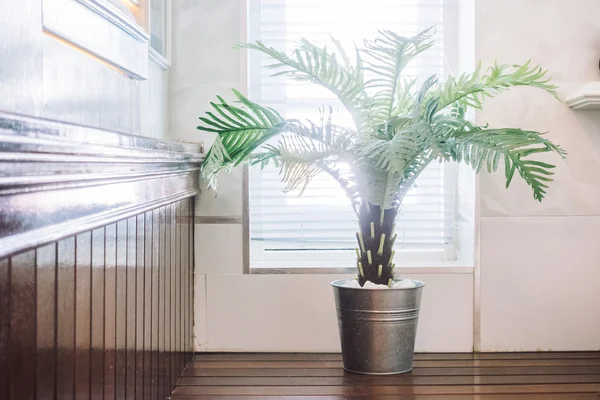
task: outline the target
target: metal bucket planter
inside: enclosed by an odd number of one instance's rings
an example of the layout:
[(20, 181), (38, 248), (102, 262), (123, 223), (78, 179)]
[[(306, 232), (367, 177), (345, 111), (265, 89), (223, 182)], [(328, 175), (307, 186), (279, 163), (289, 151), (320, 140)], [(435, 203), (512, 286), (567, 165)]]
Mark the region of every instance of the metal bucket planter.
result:
[(416, 287), (408, 289), (393, 288), (389, 289), (371, 289), (344, 287), (349, 280), (338, 280), (331, 283), (334, 290), (343, 358), (344, 369), (350, 372), (374, 375), (399, 374), (412, 371), (414, 349), (423, 282), (415, 281)]

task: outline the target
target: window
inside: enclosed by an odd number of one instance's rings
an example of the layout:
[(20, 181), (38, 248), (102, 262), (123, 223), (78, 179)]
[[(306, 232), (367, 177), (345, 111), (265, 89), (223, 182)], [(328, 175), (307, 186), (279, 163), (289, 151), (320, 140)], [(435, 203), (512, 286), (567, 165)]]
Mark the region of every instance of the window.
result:
[[(437, 26), (436, 45), (406, 68), (406, 74), (424, 79), (433, 74), (444, 75), (450, 71), (457, 39), (455, 11), (456, 1), (442, 0), (249, 0), (249, 41), (260, 40), (269, 46), (288, 52), (302, 35), (319, 45), (328, 44), (330, 34), (352, 50), (354, 42), (373, 35), (379, 28), (391, 29), (400, 34), (411, 35), (433, 25)], [(283, 194), (277, 168), (252, 167), (249, 173), (249, 193), (250, 265), (251, 269), (282, 268), (341, 268), (354, 266), (355, 233), (357, 229), (356, 217), (343, 191), (332, 178), (324, 174), (317, 177), (300, 198), (296, 193)], [(442, 265), (457, 260), (455, 211), (458, 168), (452, 163), (439, 164), (434, 162), (421, 175), (415, 188), (406, 196), (397, 224), (397, 261), (405, 265)], [(342, 112), (343, 108), (324, 88), (279, 77), (269, 77), (270, 71), (262, 67), (269, 64), (269, 59), (256, 52), (249, 52), (249, 96), (253, 100), (276, 109), (288, 118), (318, 118), (318, 108), (329, 104)], [(342, 123), (345, 115), (341, 112)]]
[(150, 47), (163, 57), (166, 57), (166, 14), (167, 6), (165, 2), (167, 0), (150, 0)]

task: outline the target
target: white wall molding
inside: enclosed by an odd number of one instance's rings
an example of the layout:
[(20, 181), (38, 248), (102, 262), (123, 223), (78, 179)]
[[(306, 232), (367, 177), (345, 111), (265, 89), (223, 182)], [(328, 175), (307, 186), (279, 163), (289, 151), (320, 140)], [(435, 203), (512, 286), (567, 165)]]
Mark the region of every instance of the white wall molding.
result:
[(138, 24), (115, 7), (105, 0), (76, 0), (80, 3), (89, 8), (113, 24), (129, 34), (141, 42), (149, 42), (150, 35)]
[(600, 109), (600, 80), (595, 82), (590, 82), (583, 85), (566, 98), (565, 101), (573, 110), (596, 110)]
[(148, 50), (148, 52), (149, 60), (157, 65), (164, 70), (168, 70), (169, 69), (171, 65), (167, 58), (160, 54), (160, 53), (150, 46)]
[(136, 80), (146, 80), (148, 76), (148, 42), (149, 36), (136, 24), (109, 4), (99, 0), (90, 1), (76, 0), (43, 0), (43, 30), (50, 36), (76, 48), (112, 68)]

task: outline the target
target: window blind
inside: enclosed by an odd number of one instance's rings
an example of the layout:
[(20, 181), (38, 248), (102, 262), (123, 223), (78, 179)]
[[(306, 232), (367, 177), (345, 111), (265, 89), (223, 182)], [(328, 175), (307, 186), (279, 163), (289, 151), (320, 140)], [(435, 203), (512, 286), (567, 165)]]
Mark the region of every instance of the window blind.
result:
[[(251, 167), (249, 177), (250, 212), (251, 268), (353, 267), (354, 258), (356, 217), (343, 191), (329, 175), (321, 174), (314, 179), (300, 198), (297, 193), (284, 193), (278, 169)], [(431, 26), (436, 26), (436, 45), (406, 67), (405, 74), (423, 80), (434, 74), (445, 76), (447, 65), (443, 54), (450, 38), (451, 26), (443, 17), (448, 14), (449, 0), (249, 0), (249, 41), (259, 40), (267, 45), (289, 53), (299, 38), (304, 37), (318, 45), (334, 48), (329, 38), (330, 34), (341, 42), (352, 54), (355, 44), (373, 36), (378, 29), (390, 29), (402, 35), (410, 36)], [(400, 262), (430, 262), (443, 261), (452, 247), (453, 233), (455, 166), (448, 163), (441, 164), (434, 162), (419, 176), (414, 189), (405, 197), (397, 223), (397, 256)], [(338, 111), (337, 124), (351, 124), (350, 117), (344, 113), (343, 108), (327, 90), (318, 86), (279, 77), (270, 77), (270, 71), (263, 66), (272, 63), (266, 56), (250, 51), (248, 67), (250, 99), (274, 108), (288, 118), (319, 120), (319, 107), (331, 106)]]

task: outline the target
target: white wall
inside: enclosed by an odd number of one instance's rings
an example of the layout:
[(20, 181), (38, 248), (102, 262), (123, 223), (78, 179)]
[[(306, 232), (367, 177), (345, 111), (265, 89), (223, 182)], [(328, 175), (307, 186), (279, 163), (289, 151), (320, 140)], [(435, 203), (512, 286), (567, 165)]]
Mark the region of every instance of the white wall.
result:
[(198, 118), (210, 107), (209, 102), (216, 100), (216, 94), (230, 99), (231, 88), (240, 88), (244, 85), (242, 81), (244, 74), (242, 63), (244, 56), (242, 52), (233, 50), (232, 47), (243, 40), (245, 29), (242, 25), (245, 0), (212, 1), (208, 0), (178, 0), (172, 2), (172, 26), (171, 111), (171, 129), (182, 140), (198, 141), (212, 137), (195, 129), (199, 123)]
[[(535, 203), (528, 188), (516, 179), (509, 190), (504, 190), (502, 175), (481, 176), (480, 273), (475, 275), (464, 270), (444, 274), (432, 269), (419, 277), (428, 283), (424, 296), (417, 349), (423, 351), (470, 351), (474, 346), (484, 351), (533, 350), (579, 350), (600, 348), (600, 291), (596, 287), (600, 279), (597, 239), (600, 235), (600, 178), (599, 171), (600, 119), (592, 112), (574, 112), (548, 96), (531, 90), (521, 90), (488, 102), (486, 111), (477, 118), (494, 126), (510, 126), (551, 131), (550, 136), (570, 151), (568, 164), (560, 163), (555, 182), (543, 204)], [(196, 216), (196, 257), (195, 330), (197, 350), (296, 351), (335, 351), (339, 349), (332, 295), (328, 282), (337, 277), (326, 275), (242, 275), (242, 193), (240, 171), (222, 180), (218, 199), (206, 191), (199, 201)], [(592, 0), (488, 0), (475, 2), (476, 55), (488, 64), (496, 58), (501, 62), (514, 63), (531, 59), (546, 66), (561, 87), (562, 96), (580, 84), (599, 79), (597, 65), (600, 46), (600, 4)], [(171, 72), (171, 130), (185, 140), (211, 139), (196, 132), (197, 118), (216, 94), (227, 94), (230, 87), (245, 88), (243, 54), (229, 49), (243, 39), (244, 1), (179, 0), (173, 4), (173, 66)]]
[[(502, 174), (481, 177), (481, 282), (481, 351), (533, 350), (577, 350), (600, 349), (600, 245), (600, 112), (573, 111), (540, 91), (525, 89), (506, 94), (486, 103), (485, 112), (479, 116), (480, 122), (489, 122), (491, 126), (513, 126), (549, 132), (548, 137), (563, 145), (569, 152), (568, 163), (561, 163), (556, 157), (548, 158), (559, 164), (554, 181), (545, 200), (541, 205), (533, 200), (529, 189), (521, 182), (514, 182), (509, 190), (505, 190)], [(600, 54), (600, 2), (593, 0), (488, 0), (476, 2), (476, 54), (486, 65), (495, 58), (504, 63), (523, 62), (530, 58), (548, 68), (564, 99), (567, 94), (586, 82), (600, 80), (598, 61)]]
[(149, 60), (149, 79), (140, 83), (140, 98), (139, 105), (141, 118), (140, 121), (140, 135), (160, 139), (166, 139), (171, 140), (176, 139), (173, 133), (169, 131), (169, 70), (162, 67), (153, 61)]
[[(178, 0), (172, 2), (172, 61), (170, 81), (170, 130), (179, 140), (195, 142), (204, 141), (209, 145), (214, 135), (199, 131), (195, 128), (201, 123), (198, 119), (210, 107), (209, 102), (216, 100), (216, 94), (231, 100), (231, 88), (244, 89), (246, 85), (244, 61), (245, 57), (244, 52), (232, 50), (233, 46), (243, 41), (246, 29), (244, 24), (245, 0), (212, 1), (208, 0)], [(231, 175), (224, 175), (220, 182), (219, 199), (215, 198), (214, 193), (206, 193), (196, 205), (196, 215), (233, 216), (242, 216), (242, 194), (241, 171), (237, 170)]]

